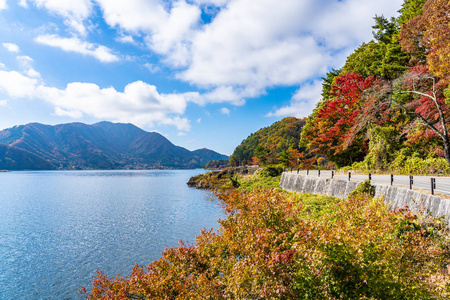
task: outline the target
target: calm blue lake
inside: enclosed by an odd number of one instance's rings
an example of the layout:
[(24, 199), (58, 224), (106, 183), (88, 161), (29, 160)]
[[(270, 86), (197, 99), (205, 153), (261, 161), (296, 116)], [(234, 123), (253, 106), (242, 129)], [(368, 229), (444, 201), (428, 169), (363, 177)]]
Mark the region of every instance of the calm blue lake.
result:
[(191, 176), (199, 174), (202, 170), (176, 170), (172, 171), (61, 171), (0, 173), (0, 299), (83, 299), (77, 292), (81, 286), (90, 286), (97, 269), (104, 271), (109, 276), (128, 275), (136, 263), (146, 266), (151, 261), (159, 258), (165, 246), (177, 246), (180, 239), (192, 243), (203, 228), (218, 228), (217, 220), (223, 217), (223, 211), (212, 193), (187, 187), (186, 183)]

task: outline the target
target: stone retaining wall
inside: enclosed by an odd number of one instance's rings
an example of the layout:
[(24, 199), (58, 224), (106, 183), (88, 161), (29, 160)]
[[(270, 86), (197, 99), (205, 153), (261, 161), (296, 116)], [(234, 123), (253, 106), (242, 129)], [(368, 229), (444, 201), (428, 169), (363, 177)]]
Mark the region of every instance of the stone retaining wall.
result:
[[(384, 185), (375, 185), (375, 197), (382, 197), (391, 209), (398, 208), (407, 208), (415, 213), (426, 214), (430, 214), (433, 216), (444, 216), (449, 220), (450, 210), (450, 199), (432, 195), (415, 190), (400, 187)], [(285, 190), (295, 192), (319, 194), (319, 193), (340, 198), (346, 198), (350, 192), (356, 188), (359, 182), (323, 178), (303, 175), (295, 173), (283, 172), (280, 182), (280, 186)]]

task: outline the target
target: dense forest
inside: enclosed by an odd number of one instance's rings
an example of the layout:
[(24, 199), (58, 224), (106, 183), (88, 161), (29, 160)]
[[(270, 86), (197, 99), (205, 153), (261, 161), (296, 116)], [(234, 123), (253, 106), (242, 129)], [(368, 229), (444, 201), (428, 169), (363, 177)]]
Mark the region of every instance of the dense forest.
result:
[(413, 173), (421, 171), (432, 173), (448, 172), (450, 159), (450, 143), (448, 133), (450, 122), (450, 2), (442, 0), (406, 0), (400, 9), (398, 17), (389, 19), (376, 15), (372, 41), (360, 45), (347, 59), (341, 70), (331, 70), (323, 80), (322, 98), (308, 119), (302, 133), (301, 144), (313, 153), (322, 154), (337, 167), (350, 166), (354, 169), (365, 170), (393, 170)]
[(363, 171), (394, 171), (400, 173), (450, 173), (450, 142), (448, 132), (450, 121), (450, 2), (441, 0), (405, 0), (397, 18), (388, 19), (383, 16), (374, 16), (373, 40), (360, 46), (348, 57), (342, 69), (332, 69), (323, 79), (321, 100), (307, 119), (286, 118), (251, 135), (238, 146), (230, 158), (230, 165), (282, 163), (286, 166), (308, 168), (339, 168), (346, 167)]
[(298, 119), (294, 117), (287, 117), (267, 127), (263, 128), (252, 134), (241, 143), (234, 151), (229, 159), (230, 165), (259, 164), (263, 165), (268, 164), (275, 164), (281, 161), (284, 161), (287, 154), (291, 159), (296, 158), (303, 149), (299, 148), (300, 139), (302, 128), (305, 125), (306, 119)]

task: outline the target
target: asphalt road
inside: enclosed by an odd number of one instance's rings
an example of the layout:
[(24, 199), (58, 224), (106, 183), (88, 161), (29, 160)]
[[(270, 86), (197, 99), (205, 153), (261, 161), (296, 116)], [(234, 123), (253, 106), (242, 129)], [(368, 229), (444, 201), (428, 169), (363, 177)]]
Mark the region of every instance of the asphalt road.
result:
[[(412, 188), (429, 192), (431, 192), (431, 179), (435, 178), (435, 188), (434, 190), (435, 194), (441, 194), (450, 196), (450, 177), (428, 176), (412, 176)], [(400, 186), (408, 188), (410, 187), (410, 177), (407, 175), (394, 175), (392, 184), (396, 186)], [(299, 170), (298, 173), (304, 175), (313, 176), (317, 177), (318, 176), (325, 178), (331, 178), (332, 171), (324, 170), (319, 171), (315, 170), (308, 171), (304, 170)], [(371, 175), (371, 183), (378, 184), (391, 185), (391, 175)], [(350, 181), (361, 181), (369, 179), (369, 175), (350, 172)], [(334, 178), (344, 180), (348, 180), (349, 178), (348, 173), (344, 173), (334, 173)], [(292, 173), (297, 173), (297, 170), (293, 170)]]

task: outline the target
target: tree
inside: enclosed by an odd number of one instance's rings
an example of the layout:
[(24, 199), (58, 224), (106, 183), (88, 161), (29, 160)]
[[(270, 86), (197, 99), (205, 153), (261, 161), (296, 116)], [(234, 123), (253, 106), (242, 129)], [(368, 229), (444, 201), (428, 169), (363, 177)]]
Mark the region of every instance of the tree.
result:
[(371, 77), (364, 79), (363, 76), (353, 73), (347, 73), (336, 78), (335, 82), (330, 93), (330, 97), (318, 111), (316, 116), (313, 121), (314, 127), (304, 134), (302, 138), (308, 141), (308, 148), (316, 152), (320, 152), (325, 154), (327, 158), (339, 166), (347, 165), (360, 160), (365, 156), (365, 150), (363, 146), (363, 142), (361, 138), (354, 139), (353, 143), (343, 148), (344, 140), (348, 130), (354, 126), (355, 120), (360, 113), (361, 105), (360, 101), (362, 93), (374, 83), (375, 79)]
[(404, 50), (422, 59), (426, 54), (426, 60), (429, 70), (447, 81), (448, 84), (450, 73), (450, 31), (449, 27), (450, 21), (450, 2), (446, 0), (428, 0), (423, 7), (423, 12), (410, 19), (402, 28), (400, 35), (400, 42)]
[[(425, 67), (420, 66), (413, 69), (396, 80), (394, 86), (393, 96), (394, 103), (398, 105), (404, 112), (416, 118), (441, 139), (443, 144), (445, 158), (450, 164), (450, 143), (448, 133), (448, 124), (450, 121), (450, 108), (445, 102), (445, 97), (443, 91), (446, 86), (438, 82), (440, 78), (428, 73)], [(405, 95), (408, 97), (401, 97)]]
[(282, 165), (286, 168), (290, 167), (290, 159), (291, 161), (290, 152), (287, 150), (283, 150), (285, 151), (280, 152), (278, 156), (278, 160), (282, 163)]
[(372, 28), (377, 30), (373, 31), (374, 39), (368, 43), (364, 43), (348, 57), (343, 68), (343, 73), (356, 73), (365, 77), (373, 76), (378, 78), (391, 79), (395, 78), (407, 70), (407, 63), (410, 58), (408, 54), (402, 51), (401, 47), (398, 40), (398, 35), (399, 27), (396, 19), (392, 18), (389, 20), (383, 16), (375, 16), (375, 24)]
[(423, 17), (426, 21), (424, 36), (423, 37), (425, 43), (430, 50), (427, 56), (427, 61), (430, 71), (436, 75), (447, 79), (450, 75), (450, 26), (449, 28), (450, 20), (450, 2), (447, 0), (428, 0), (425, 4), (423, 10)]
[(407, 23), (402, 26), (402, 29), (399, 34), (399, 41), (401, 46), (403, 50), (411, 54), (410, 65), (416, 65), (419, 63), (426, 63), (426, 54), (427, 50), (423, 43), (423, 37), (424, 25), (422, 15), (414, 17)]
[(374, 76), (381, 77), (382, 60), (384, 55), (379, 43), (372, 40), (368, 43), (364, 43), (355, 50), (347, 59), (345, 64), (343, 68), (343, 73), (355, 73), (361, 75), (365, 77)]
[(399, 11), (400, 15), (398, 18), (398, 22), (400, 27), (407, 23), (410, 20), (414, 17), (418, 15), (421, 15), (423, 10), (422, 9), (424, 5), (427, 0), (405, 0), (403, 4), (402, 3), (402, 7)]
[(272, 164), (277, 163), (277, 157), (281, 152), (289, 149), (289, 148), (301, 150), (299, 148), (300, 135), (306, 119), (298, 119), (294, 117), (287, 117), (269, 126), (261, 129), (247, 137), (235, 150), (230, 157), (230, 161), (237, 162), (244, 164), (251, 163), (253, 157), (257, 157), (262, 164)]

